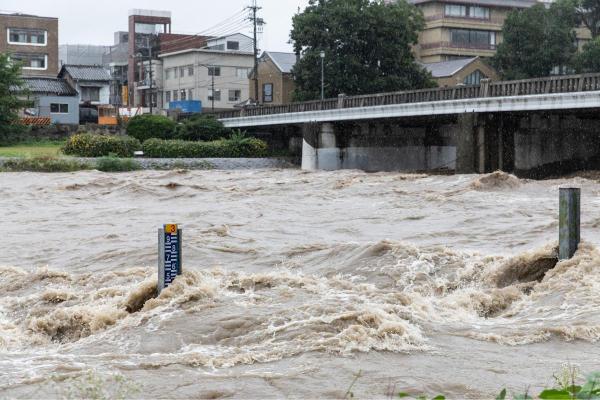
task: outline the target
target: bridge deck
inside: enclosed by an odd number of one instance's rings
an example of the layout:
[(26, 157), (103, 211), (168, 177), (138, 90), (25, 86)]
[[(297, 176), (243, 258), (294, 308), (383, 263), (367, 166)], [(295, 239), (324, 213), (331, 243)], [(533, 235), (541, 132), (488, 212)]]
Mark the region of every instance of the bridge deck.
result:
[(325, 122), (430, 115), (454, 114), (469, 112), (494, 112), (567, 109), (578, 108), (600, 108), (600, 73), (510, 81), (490, 82), (485, 80), (479, 85), (449, 87), (357, 96), (341, 96), (336, 99), (260, 107), (219, 113), (217, 117), (228, 127), (244, 127), (312, 122)]

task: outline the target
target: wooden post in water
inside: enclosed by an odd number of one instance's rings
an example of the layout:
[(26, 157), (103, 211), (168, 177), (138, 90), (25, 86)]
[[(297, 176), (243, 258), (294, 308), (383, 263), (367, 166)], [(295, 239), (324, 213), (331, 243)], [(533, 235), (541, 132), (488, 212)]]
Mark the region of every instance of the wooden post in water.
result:
[(168, 224), (158, 229), (158, 284), (157, 289), (159, 293), (173, 282), (177, 276), (182, 274), (182, 230), (175, 224)]
[(580, 241), (580, 202), (581, 190), (578, 188), (559, 188), (559, 260), (569, 259), (573, 256), (577, 249)]

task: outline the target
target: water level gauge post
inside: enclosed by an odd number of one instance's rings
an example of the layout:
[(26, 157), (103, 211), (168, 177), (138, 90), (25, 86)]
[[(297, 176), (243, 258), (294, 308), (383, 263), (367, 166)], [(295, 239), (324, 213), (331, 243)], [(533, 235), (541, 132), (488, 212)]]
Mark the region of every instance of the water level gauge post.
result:
[(163, 228), (158, 228), (158, 284), (157, 289), (159, 293), (173, 282), (177, 276), (182, 274), (182, 231), (177, 224), (165, 224)]
[(578, 247), (580, 240), (580, 214), (581, 192), (580, 188), (559, 188), (559, 260), (564, 260), (572, 258)]

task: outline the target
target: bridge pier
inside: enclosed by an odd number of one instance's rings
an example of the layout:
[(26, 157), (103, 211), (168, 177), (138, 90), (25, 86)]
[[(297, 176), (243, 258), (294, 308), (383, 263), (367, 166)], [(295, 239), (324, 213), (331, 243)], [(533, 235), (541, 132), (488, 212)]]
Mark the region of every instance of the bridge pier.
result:
[(481, 114), (469, 113), (458, 116), (457, 121), (458, 128), (456, 138), (457, 154), (456, 173), (463, 174), (478, 173), (482, 174), (500, 170), (512, 172), (514, 168), (514, 154), (515, 150), (514, 135), (515, 125), (511, 118), (498, 114)]
[(319, 125), (308, 124), (303, 127), (302, 164), (302, 170), (325, 170), (330, 171), (341, 169), (341, 150), (338, 146), (334, 125), (331, 123), (323, 123)]

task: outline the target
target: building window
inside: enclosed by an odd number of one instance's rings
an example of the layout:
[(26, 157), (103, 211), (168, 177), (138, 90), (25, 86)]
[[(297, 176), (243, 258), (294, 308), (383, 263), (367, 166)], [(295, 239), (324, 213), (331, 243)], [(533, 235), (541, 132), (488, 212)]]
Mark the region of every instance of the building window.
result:
[(52, 103), (50, 105), (50, 112), (53, 113), (58, 113), (65, 114), (69, 112), (69, 109), (68, 104), (64, 104)]
[(240, 46), (238, 41), (227, 41), (227, 50), (239, 50)]
[(194, 98), (193, 93), (193, 89), (188, 89), (188, 100), (193, 100)]
[(444, 14), (448, 17), (470, 18), (477, 19), (486, 19), (486, 20), (490, 18), (490, 9), (486, 7), (476, 6), (470, 6), (454, 4), (446, 4)]
[(263, 101), (264, 103), (268, 103), (273, 102), (273, 84), (269, 83), (263, 85)]
[(228, 98), (230, 102), (239, 102), (241, 99), (241, 90), (229, 90), (229, 94)]
[(450, 29), (451, 43), (453, 47), (494, 50), (496, 43), (496, 32), (488, 31), (457, 29)]
[(479, 85), (481, 82), (481, 80), (486, 78), (486, 76), (479, 70), (475, 70), (474, 72), (469, 75), (465, 78), (463, 83), (466, 85)]
[(165, 69), (165, 80), (171, 79), (171, 69)]
[(81, 87), (81, 100), (85, 102), (99, 102), (100, 100), (100, 88), (98, 87)]
[(174, 78), (178, 78), (178, 68), (173, 68)]
[(185, 101), (187, 99), (186, 95), (186, 91), (185, 89), (181, 89), (180, 92), (180, 99), (181, 101)]
[(236, 68), (236, 74), (237, 78), (242, 79), (248, 79), (251, 69), (252, 68)]
[(185, 77), (185, 71), (186, 67), (180, 67), (180, 76), (181, 78)]
[(43, 30), (29, 29), (7, 28), (8, 44), (18, 45), (47, 46), (47, 31)]
[(208, 93), (208, 100), (211, 101), (220, 101), (221, 99), (221, 90), (219, 89), (215, 89), (214, 92), (214, 96), (213, 94), (213, 90), (209, 88)]
[(208, 67), (208, 75), (211, 76), (221, 76), (221, 68), (219, 67), (211, 66), (213, 67)]
[(188, 76), (193, 76), (194, 74), (194, 67), (192, 66), (188, 66)]
[(171, 93), (170, 91), (166, 91), (165, 94), (165, 100), (168, 106), (168, 102), (169, 104), (171, 100)]
[(173, 101), (178, 101), (178, 92), (177, 90), (173, 90)]
[(467, 7), (463, 5), (448, 4), (446, 5), (445, 6), (445, 14), (446, 16), (455, 17), (466, 17), (467, 15)]
[(469, 9), (469, 17), (471, 18), (484, 19), (489, 19), (490, 17), (490, 9), (485, 7), (474, 6), (470, 6)]
[(43, 54), (16, 53), (15, 53), (10, 55), (10, 59), (18, 62), (22, 63), (22, 68), (24, 69), (47, 70), (47, 55)]

